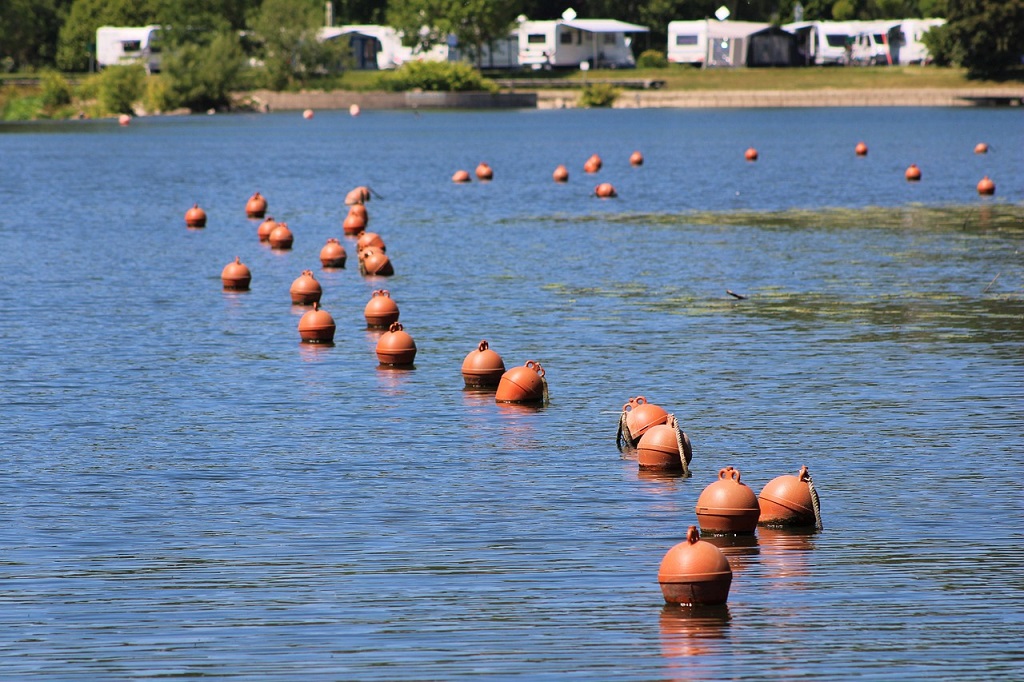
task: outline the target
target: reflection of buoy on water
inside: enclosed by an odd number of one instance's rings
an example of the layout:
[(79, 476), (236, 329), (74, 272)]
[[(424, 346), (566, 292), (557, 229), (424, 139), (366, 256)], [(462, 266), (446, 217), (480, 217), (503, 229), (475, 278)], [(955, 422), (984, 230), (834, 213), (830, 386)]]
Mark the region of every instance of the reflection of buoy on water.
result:
[(863, 142), (858, 142), (855, 148), (855, 154), (858, 156), (866, 156), (868, 152), (867, 145)]
[(294, 280), (290, 287), (291, 303), (298, 305), (309, 305), (320, 302), (322, 294), (322, 288), (319, 282), (315, 278), (311, 270), (304, 270), (299, 277)]
[(496, 392), (496, 402), (507, 403), (544, 403), (547, 398), (547, 387), (545, 377), (545, 371), (539, 362), (529, 360), (523, 366), (515, 367), (507, 371), (501, 376)]
[(249, 218), (263, 218), (267, 209), (267, 200), (257, 191), (247, 202), (246, 207), (246, 213)]
[(482, 162), (475, 168), (475, 173), (478, 179), (488, 181), (493, 179), (493, 170), (486, 162)]
[(670, 548), (661, 561), (658, 573), (658, 579), (666, 603), (695, 606), (704, 605), (717, 605), (726, 603), (732, 579), (732, 572), (729, 562), (719, 548), (701, 539), (696, 526), (689, 526), (686, 540)]
[(320, 308), (318, 303), (313, 303), (313, 310), (307, 312), (299, 319), (298, 328), (302, 342), (309, 343), (333, 343), (336, 327), (333, 317), (326, 311)]
[(323, 267), (328, 268), (343, 268), (347, 259), (347, 254), (344, 248), (336, 238), (328, 238), (324, 246), (321, 250), (319, 256)]
[(701, 530), (705, 533), (750, 533), (756, 529), (760, 513), (757, 497), (749, 487), (740, 481), (740, 471), (730, 466), (720, 470), (719, 479), (706, 487), (699, 496), (696, 505), (696, 513)]
[(294, 237), (287, 224), (283, 222), (279, 222), (270, 233), (268, 237), (268, 241), (273, 249), (284, 250), (292, 249)]
[(756, 161), (759, 157), (758, 151), (754, 148), (750, 147), (745, 152), (745, 159), (750, 162)]
[(552, 176), (554, 181), (561, 183), (567, 182), (569, 178), (569, 174), (567, 168), (563, 165), (559, 164), (554, 170)]
[(186, 211), (185, 218), (186, 226), (192, 228), (201, 228), (205, 227), (207, 220), (207, 216), (204, 210), (197, 205), (199, 204), (194, 204), (194, 206)]
[(451, 180), (455, 183), (465, 183), (472, 182), (468, 171), (462, 170), (457, 170), (453, 175)]
[(977, 183), (977, 192), (981, 195), (993, 195), (995, 192), (995, 183), (986, 175)]
[(915, 164), (911, 164), (905, 171), (905, 176), (906, 180), (911, 181), (919, 181), (921, 178), (921, 171), (919, 167)]
[(644, 161), (643, 154), (639, 151), (634, 151), (631, 155), (629, 159), (631, 166), (639, 166), (643, 165)]
[(305, 109), (303, 112), (303, 117), (305, 120), (309, 120), (313, 118), (314, 116), (314, 111), (311, 109)]
[(975, 145), (974, 152), (976, 154), (984, 154), (988, 152), (990, 147), (985, 142), (980, 142)]
[(770, 526), (820, 526), (819, 506), (807, 467), (803, 465), (797, 475), (784, 475), (774, 478), (765, 485), (758, 496), (760, 512), (758, 524)]
[(396, 302), (391, 298), (389, 290), (375, 290), (372, 294), (370, 299), (364, 308), (364, 315), (369, 329), (387, 329), (393, 323), (398, 321), (400, 312)]
[(269, 237), (271, 233), (278, 224), (272, 217), (268, 217), (262, 221), (258, 227), (257, 234), (260, 241), (269, 241)]
[(389, 327), (388, 331), (383, 333), (377, 343), (376, 352), (380, 365), (399, 367), (411, 366), (414, 361), (417, 349), (414, 340), (411, 335), (404, 331), (403, 326), (398, 322), (393, 322)]
[(251, 273), (248, 267), (240, 262), (240, 257), (236, 257), (234, 261), (227, 264), (222, 270), (221, 277), (224, 290), (233, 291), (243, 291), (249, 289), (251, 280)]
[(354, 117), (359, 115), (361, 112), (360, 106), (354, 103), (350, 105), (349, 110), (350, 116)]
[(505, 367), (501, 355), (490, 349), (487, 340), (482, 340), (476, 349), (467, 354), (462, 364), (461, 370), (465, 385), (467, 388), (493, 387), (498, 385), (505, 371)]
[(617, 193), (614, 187), (611, 183), (600, 183), (595, 188), (594, 195), (600, 198), (613, 198), (617, 196)]

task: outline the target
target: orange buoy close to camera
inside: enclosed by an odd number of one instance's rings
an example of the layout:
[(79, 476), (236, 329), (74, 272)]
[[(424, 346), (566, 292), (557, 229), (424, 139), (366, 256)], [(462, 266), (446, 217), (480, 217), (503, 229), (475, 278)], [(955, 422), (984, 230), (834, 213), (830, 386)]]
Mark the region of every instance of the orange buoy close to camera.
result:
[(246, 207), (246, 213), (249, 218), (263, 218), (268, 206), (266, 199), (257, 191), (247, 202)]
[(539, 362), (529, 360), (523, 366), (515, 367), (507, 371), (501, 376), (496, 392), (496, 402), (505, 403), (544, 403), (547, 395), (545, 376), (545, 371)]
[(756, 495), (747, 485), (742, 483), (740, 471), (730, 466), (720, 470), (719, 479), (706, 487), (699, 496), (696, 505), (696, 513), (701, 532), (722, 534), (737, 533), (752, 533), (756, 528), (760, 513), (760, 508)]
[(631, 440), (637, 443), (646, 432), (653, 426), (666, 423), (669, 415), (666, 410), (655, 404), (648, 402), (643, 395), (631, 399), (622, 407), (625, 415), (625, 425)]
[(977, 184), (977, 192), (981, 195), (993, 195), (995, 192), (995, 183), (988, 176), (984, 176)]
[(388, 290), (381, 289), (373, 292), (370, 299), (364, 308), (364, 315), (368, 328), (375, 329), (387, 329), (393, 323), (398, 321), (400, 312), (396, 302), (391, 298)]
[(324, 268), (344, 268), (347, 258), (347, 254), (343, 246), (336, 238), (328, 238), (319, 255), (320, 260)]
[(198, 204), (194, 204), (194, 206), (186, 211), (185, 216), (185, 222), (187, 227), (194, 228), (201, 228), (205, 227), (207, 220), (207, 215), (203, 209), (198, 206)]
[(313, 309), (305, 313), (299, 320), (298, 329), (302, 343), (323, 343), (328, 344), (332, 343), (336, 329), (335, 321), (329, 313), (319, 307), (319, 303), (313, 303)]
[(709, 542), (701, 540), (697, 528), (691, 525), (688, 529), (686, 540), (670, 548), (663, 558), (659, 567), (658, 579), (666, 603), (692, 606), (711, 605), (721, 605), (727, 601), (732, 579), (732, 571), (728, 560), (719, 548)]
[(758, 524), (770, 526), (813, 526), (818, 522), (810, 483), (810, 476), (806, 466), (802, 466), (797, 475), (783, 475), (769, 481), (762, 489), (758, 497), (760, 512)]
[(919, 181), (921, 178), (921, 171), (919, 167), (915, 164), (911, 164), (905, 171), (905, 176), (906, 180), (911, 181)]
[(377, 342), (376, 353), (380, 364), (385, 366), (406, 367), (413, 364), (417, 350), (414, 340), (404, 329), (401, 323), (393, 322), (387, 331), (381, 335)]
[(462, 364), (461, 370), (466, 388), (494, 387), (498, 385), (505, 371), (504, 363), (500, 355), (489, 348), (487, 340), (481, 340), (476, 349), (467, 354)]
[(236, 256), (236, 259), (223, 267), (221, 275), (224, 290), (235, 291), (244, 291), (250, 289), (251, 277), (251, 272), (249, 268), (239, 260), (241, 258)]
[(637, 456), (639, 469), (666, 471), (676, 471), (680, 472), (684, 470), (682, 457), (686, 454), (680, 452), (680, 436), (676, 429), (666, 424), (657, 424), (649, 428), (640, 439), (637, 445)]
[(299, 277), (295, 279), (291, 285), (290, 289), (291, 303), (298, 305), (309, 305), (320, 302), (322, 294), (322, 288), (319, 282), (315, 278), (311, 270), (304, 270)]

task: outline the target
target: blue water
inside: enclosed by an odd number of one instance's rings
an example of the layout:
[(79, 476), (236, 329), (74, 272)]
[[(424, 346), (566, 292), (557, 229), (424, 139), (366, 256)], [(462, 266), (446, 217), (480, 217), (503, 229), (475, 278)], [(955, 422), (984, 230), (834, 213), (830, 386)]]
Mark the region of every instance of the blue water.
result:
[[(1024, 124), (1013, 109), (826, 109), (723, 111), (636, 110), (481, 112), (329, 112), (175, 118), (0, 126), (0, 400), (0, 679), (296, 678), (378, 680), (528, 677), (532, 679), (1010, 679), (1024, 671), (1024, 504), (1020, 495), (1024, 377)], [(695, 498), (730, 464), (754, 490), (807, 464), (822, 498), (824, 531), (810, 534), (759, 529), (753, 539), (718, 539), (735, 572), (727, 607), (693, 612), (664, 606), (656, 575), (661, 558), (695, 523)], [(695, 445), (691, 479), (646, 475), (614, 446), (622, 403), (639, 393), (675, 413)], [(484, 338), (512, 366), (536, 359), (545, 367), (551, 402), (543, 408), (509, 407), (462, 387), (460, 362)], [(327, 237), (342, 238), (343, 196), (355, 185), (371, 185), (370, 228), (384, 238), (397, 275), (386, 280), (360, 277), (351, 238), (346, 270), (322, 271), (317, 256)], [(380, 370), (361, 310), (377, 288), (389, 289), (419, 350), (412, 371)], [(332, 347), (300, 345), (287, 287), (307, 267), (315, 272), (338, 330)], [(261, 245), (242, 208), (256, 190), (296, 235), (292, 252)], [(238, 255), (254, 272), (251, 292), (223, 293), (219, 270)], [(484, 161), (495, 169), (494, 182), (454, 185), (450, 174)], [(205, 230), (186, 230), (182, 215), (196, 201), (211, 216)], [(996, 197), (978, 198), (974, 185), (986, 173), (997, 182)], [(591, 192), (601, 180), (614, 183), (620, 198), (598, 201)], [(605, 160), (596, 177), (581, 172), (592, 152)], [(559, 162), (571, 170), (566, 186), (550, 181)], [(922, 167), (920, 184), (902, 178), (910, 162)], [(638, 169), (626, 161), (635, 148), (647, 158)], [(761, 152), (756, 164), (742, 160), (749, 145)], [(861, 139), (870, 147), (866, 159), (852, 154)]]

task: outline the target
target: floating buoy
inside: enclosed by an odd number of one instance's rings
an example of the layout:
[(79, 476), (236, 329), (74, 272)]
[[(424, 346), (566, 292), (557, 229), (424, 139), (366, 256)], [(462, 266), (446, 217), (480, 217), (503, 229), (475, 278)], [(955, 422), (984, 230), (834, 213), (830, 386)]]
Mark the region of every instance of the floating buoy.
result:
[(300, 305), (309, 305), (320, 302), (322, 294), (322, 288), (319, 282), (314, 278), (312, 270), (304, 270), (299, 277), (295, 279), (291, 285), (290, 290), (291, 300), (293, 304)]
[(364, 203), (359, 203), (353, 204), (349, 207), (349, 214), (357, 216), (362, 218), (364, 222), (364, 226), (368, 225), (369, 219), (368, 210)]
[(380, 249), (374, 247), (370, 247), (359, 252), (360, 273), (364, 275), (377, 276), (391, 276), (395, 273), (393, 267), (387, 255)]
[(547, 401), (547, 386), (545, 378), (545, 371), (539, 362), (529, 360), (523, 366), (515, 367), (507, 371), (501, 376), (496, 393), (496, 402), (507, 403), (542, 403)]
[(472, 181), (468, 172), (464, 170), (457, 170), (453, 175), (451, 180), (455, 183), (467, 183)]
[(251, 280), (251, 273), (249, 268), (240, 261), (240, 257), (236, 257), (236, 259), (223, 267), (221, 275), (224, 290), (233, 291), (244, 291), (249, 289)]
[(593, 153), (584, 164), (583, 171), (590, 174), (597, 173), (602, 167), (603, 163), (599, 155)]
[(407, 367), (413, 364), (417, 349), (413, 338), (403, 328), (402, 324), (394, 321), (389, 327), (388, 331), (382, 334), (377, 343), (376, 354), (381, 365), (397, 367)]
[(131, 115), (122, 113), (118, 116), (118, 122), (120, 126), (128, 126), (131, 122)]
[(791, 527), (812, 526), (820, 528), (820, 518), (819, 505), (807, 467), (803, 465), (797, 475), (785, 475), (777, 477), (765, 485), (758, 496), (760, 511), (758, 525)]
[(981, 195), (993, 195), (995, 192), (995, 183), (986, 175), (977, 183), (977, 192)]
[(359, 235), (356, 244), (357, 252), (370, 248), (376, 248), (386, 253), (386, 245), (378, 233), (365, 231)]
[(567, 182), (569, 178), (569, 174), (566, 166), (560, 164), (554, 169), (552, 176), (554, 181), (560, 183)]
[(287, 224), (288, 223), (280, 222), (274, 228), (268, 236), (268, 240), (272, 248), (282, 250), (292, 249), (294, 237)]
[(745, 159), (750, 162), (756, 161), (759, 156), (758, 151), (754, 148), (750, 147), (745, 152)]
[(369, 329), (387, 329), (393, 323), (398, 321), (400, 312), (396, 302), (391, 298), (388, 290), (374, 290), (364, 309), (364, 315)]
[(692, 449), (688, 437), (679, 427), (675, 420), (671, 419), (669, 423), (655, 425), (650, 427), (639, 440), (637, 444), (637, 453), (639, 469), (675, 472), (690, 474), (686, 466), (692, 458)]
[(921, 178), (921, 171), (919, 167), (915, 164), (911, 164), (905, 171), (905, 176), (908, 181), (919, 181)]
[(493, 170), (486, 162), (482, 162), (475, 168), (475, 173), (478, 179), (488, 181), (493, 179)]
[(303, 117), (305, 120), (309, 120), (313, 118), (314, 116), (314, 111), (311, 109), (305, 109), (303, 112)]
[(350, 116), (354, 117), (358, 116), (361, 112), (360, 106), (354, 103), (350, 105), (349, 110)]
[(629, 161), (632, 166), (639, 166), (643, 165), (644, 161), (643, 154), (639, 151), (635, 151), (630, 155)]
[(749, 487), (740, 481), (740, 471), (730, 466), (720, 470), (719, 479), (706, 487), (699, 496), (696, 505), (696, 513), (702, 533), (749, 533), (755, 531), (760, 513), (757, 497)]
[(371, 199), (371, 194), (370, 189), (366, 186), (357, 186), (348, 192), (345, 199), (345, 204), (348, 205), (363, 204)]
[(326, 311), (320, 308), (318, 303), (313, 303), (313, 310), (307, 312), (299, 319), (298, 328), (302, 342), (307, 343), (333, 343), (336, 326), (333, 317)]
[(983, 142), (978, 142), (974, 148), (974, 154), (986, 154), (989, 150), (989, 145)]
[(362, 232), (365, 228), (367, 222), (365, 215), (358, 213), (359, 212), (354, 213), (350, 210), (343, 222), (343, 231), (345, 235), (353, 236)]
[(263, 218), (267, 209), (267, 201), (259, 192), (255, 192), (246, 203), (246, 213), (248, 218)]
[(599, 183), (594, 190), (594, 195), (600, 198), (612, 198), (617, 196), (617, 193), (614, 187), (611, 183)]
[(658, 579), (666, 603), (693, 606), (726, 604), (732, 579), (732, 571), (728, 560), (719, 548), (701, 538), (695, 525), (688, 528), (686, 540), (670, 548), (661, 561), (658, 573)]
[(867, 145), (863, 142), (858, 142), (855, 148), (855, 152), (857, 156), (866, 156), (868, 152)]
[(344, 248), (336, 238), (328, 238), (324, 246), (321, 250), (319, 256), (323, 267), (328, 268), (343, 268), (347, 259), (347, 254)]
[(278, 224), (272, 217), (268, 217), (262, 221), (258, 227), (257, 234), (260, 241), (269, 241), (269, 237), (271, 233)]
[(207, 220), (207, 216), (204, 210), (197, 205), (199, 204), (194, 204), (194, 206), (186, 211), (185, 216), (185, 222), (187, 227), (194, 228), (201, 228), (205, 227)]
[(476, 349), (467, 354), (462, 364), (461, 371), (466, 387), (473, 388), (493, 387), (498, 385), (505, 371), (505, 367), (501, 355), (490, 349), (487, 340), (481, 340)]
[(659, 406), (648, 401), (643, 395), (630, 399), (623, 407), (620, 417), (619, 433), (626, 445), (631, 448), (635, 448), (642, 436), (653, 426), (666, 423), (669, 416), (668, 412)]

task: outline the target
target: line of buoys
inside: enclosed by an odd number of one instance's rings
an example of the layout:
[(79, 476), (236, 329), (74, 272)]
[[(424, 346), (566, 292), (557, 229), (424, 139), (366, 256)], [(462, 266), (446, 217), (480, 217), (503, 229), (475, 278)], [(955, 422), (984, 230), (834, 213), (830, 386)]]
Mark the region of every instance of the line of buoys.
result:
[(690, 525), (684, 541), (670, 548), (663, 558), (659, 567), (658, 579), (666, 603), (690, 606), (704, 606), (726, 604), (732, 581), (732, 571), (729, 561), (718, 547), (700, 538), (700, 534), (695, 526)]
[(271, 233), (278, 224), (272, 217), (268, 216), (259, 224), (257, 231), (257, 235), (260, 241), (268, 241)]
[(912, 163), (905, 171), (905, 176), (906, 180), (913, 182), (919, 181), (921, 178), (921, 170), (917, 165)]
[(489, 181), (493, 179), (493, 169), (485, 162), (480, 162), (476, 168), (475, 171), (477, 178), (483, 181)]
[(251, 277), (251, 271), (246, 265), (242, 263), (238, 255), (236, 259), (223, 267), (221, 274), (223, 289), (230, 291), (244, 291), (250, 289)]
[(347, 254), (342, 244), (335, 238), (328, 238), (325, 244), (320, 251), (319, 256), (321, 263), (324, 268), (344, 268), (347, 258)]
[(206, 226), (207, 218), (206, 212), (195, 203), (192, 208), (188, 209), (185, 214), (185, 222), (187, 227), (192, 228), (203, 228)]
[(855, 154), (858, 156), (866, 156), (868, 152), (868, 148), (866, 144), (861, 141), (856, 144), (855, 149)]
[(503, 360), (499, 354), (489, 348), (487, 340), (481, 340), (476, 349), (469, 352), (462, 363), (461, 371), (466, 388), (481, 388), (496, 387), (500, 382), (502, 377), (506, 371)]
[(698, 498), (695, 509), (701, 531), (705, 533), (724, 534), (752, 533), (756, 528), (761, 513), (757, 497), (749, 487), (741, 481), (740, 471), (729, 466), (720, 470), (718, 480), (710, 484), (703, 490)]
[(569, 174), (567, 169), (565, 165), (559, 164), (555, 169), (552, 174), (553, 180), (558, 183), (562, 183), (567, 182), (569, 178)]
[(328, 312), (320, 308), (318, 303), (313, 303), (313, 309), (303, 314), (298, 323), (298, 329), (302, 343), (311, 343), (329, 344), (333, 343), (336, 326), (334, 319)]
[(290, 289), (291, 303), (298, 305), (309, 305), (320, 302), (322, 295), (322, 288), (319, 282), (315, 278), (311, 270), (304, 270), (299, 277), (292, 282)]
[(271, 248), (279, 250), (287, 250), (292, 248), (294, 240), (294, 236), (287, 223), (278, 222), (269, 234), (268, 238)]
[(978, 183), (976, 188), (978, 193), (981, 195), (993, 195), (995, 192), (995, 186), (994, 182), (986, 174)]
[(393, 322), (386, 331), (379, 338), (376, 347), (376, 352), (380, 365), (394, 367), (409, 367), (413, 365), (417, 349), (413, 337), (404, 331), (403, 325), (398, 322)]
[(460, 184), (463, 183), (467, 183), (471, 182), (471, 178), (469, 173), (465, 170), (460, 169), (455, 172), (452, 176), (452, 182)]
[(503, 403), (515, 403), (526, 404), (547, 402), (547, 386), (545, 378), (546, 372), (538, 361), (528, 360), (523, 366), (515, 367), (503, 373), (499, 381), (495, 397), (496, 402)]
[(753, 162), (758, 160), (759, 156), (758, 152), (755, 148), (751, 147), (746, 150), (744, 155), (745, 159), (749, 162)]
[(263, 218), (268, 207), (267, 201), (257, 190), (246, 203), (246, 213), (248, 218)]

